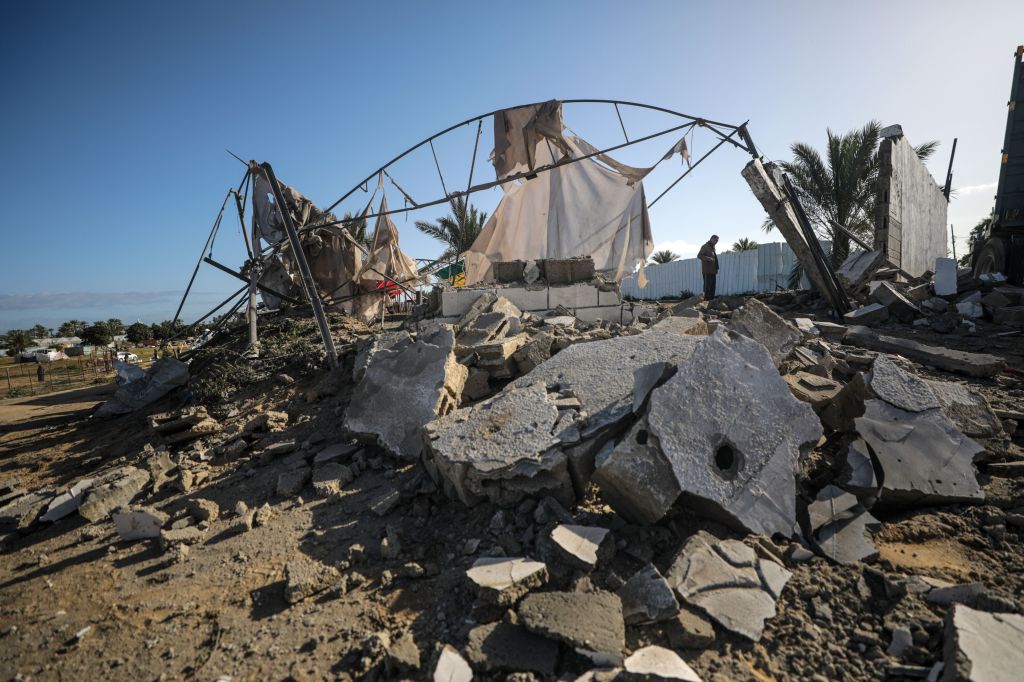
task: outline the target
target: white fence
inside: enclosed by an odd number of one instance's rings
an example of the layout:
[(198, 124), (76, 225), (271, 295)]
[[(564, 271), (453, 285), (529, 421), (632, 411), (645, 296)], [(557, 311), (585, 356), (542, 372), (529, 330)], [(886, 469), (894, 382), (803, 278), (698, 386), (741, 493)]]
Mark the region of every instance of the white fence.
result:
[[(784, 243), (760, 244), (756, 250), (718, 254), (719, 268), (716, 285), (716, 294), (727, 295), (772, 291), (788, 288), (789, 275), (797, 259), (788, 245)], [(682, 293), (695, 294), (703, 291), (703, 278), (697, 257), (663, 264), (647, 265), (645, 270), (649, 285), (642, 289), (637, 286), (635, 275), (628, 276), (621, 282), (620, 289), (622, 296), (638, 299), (658, 299), (668, 297), (679, 297)], [(800, 288), (809, 288), (810, 284), (804, 275), (801, 279)]]

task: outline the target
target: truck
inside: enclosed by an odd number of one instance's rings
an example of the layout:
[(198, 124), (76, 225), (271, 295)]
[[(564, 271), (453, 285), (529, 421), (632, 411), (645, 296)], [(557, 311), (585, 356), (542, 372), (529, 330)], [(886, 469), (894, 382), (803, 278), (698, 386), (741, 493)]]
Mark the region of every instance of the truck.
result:
[(1024, 284), (1024, 60), (1024, 45), (1020, 45), (1014, 53), (1015, 63), (1008, 107), (1007, 120), (995, 201), (990, 227), (984, 238), (977, 240), (972, 258), (975, 277), (991, 273), (1003, 273), (1011, 283), (1019, 285)]

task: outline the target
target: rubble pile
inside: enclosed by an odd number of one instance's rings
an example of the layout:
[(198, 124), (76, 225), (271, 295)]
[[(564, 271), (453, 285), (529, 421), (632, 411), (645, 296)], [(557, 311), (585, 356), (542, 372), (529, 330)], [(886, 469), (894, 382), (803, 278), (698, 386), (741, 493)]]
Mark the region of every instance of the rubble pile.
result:
[[(147, 546), (147, 570), (181, 587), (212, 570), (221, 585), (250, 584), (241, 600), (248, 621), (307, 635), (289, 652), (310, 667), (287, 675), (324, 677), (324, 661), (349, 678), (476, 679), (996, 679), (1020, 666), (1024, 515), (1024, 382), (1001, 355), (943, 345), (983, 330), (1012, 335), (1022, 292), (998, 282), (954, 281), (958, 293), (938, 295), (946, 281), (897, 282), (872, 254), (854, 254), (839, 274), (863, 305), (840, 324), (807, 292), (683, 301), (625, 323), (582, 320), (572, 308), (527, 312), (496, 291), (477, 296), (457, 319), (416, 316), (382, 333), (335, 322), (341, 365), (335, 372), (276, 362), (270, 337), (259, 380), (247, 382), (225, 372), (239, 360), (216, 360), (234, 340), (194, 355), (186, 383), (138, 412), (116, 417), (133, 447), (81, 476), (27, 488), (12, 481), (0, 488), (0, 529), (4, 546), (22, 554), (71, 530), (119, 555)], [(227, 675), (240, 675), (254, 651), (233, 639), (210, 654)], [(338, 635), (310, 637), (305, 625), (329, 617)], [(302, 345), (293, 323), (281, 323), (283, 348)], [(527, 264), (499, 265), (498, 276), (518, 278)], [(217, 626), (217, 638), (234, 638), (237, 626)]]

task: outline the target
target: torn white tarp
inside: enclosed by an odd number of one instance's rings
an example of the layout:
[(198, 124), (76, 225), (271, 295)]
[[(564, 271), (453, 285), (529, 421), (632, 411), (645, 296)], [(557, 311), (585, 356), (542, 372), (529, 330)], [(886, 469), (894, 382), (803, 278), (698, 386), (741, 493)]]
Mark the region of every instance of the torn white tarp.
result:
[(369, 257), (359, 275), (360, 282), (380, 282), (387, 279), (400, 283), (418, 279), (418, 270), (414, 260), (401, 251), (399, 244), (399, 233), (397, 227), (387, 214), (388, 210), (386, 198), (382, 198), (374, 231)]
[[(277, 209), (272, 187), (270, 183), (262, 173), (255, 173), (254, 188), (254, 210), (258, 234), (272, 246), (286, 239), (283, 222)], [(283, 195), (297, 227), (303, 225), (308, 218), (313, 205), (311, 201), (293, 188), (279, 181)]]
[(536, 157), (537, 144), (543, 139), (553, 144), (565, 154), (569, 154), (570, 150), (562, 134), (563, 128), (561, 103), (556, 100), (551, 100), (538, 105), (532, 105), (503, 110), (494, 115), (494, 131), (495, 145), (492, 157), (498, 179), (513, 173), (534, 169), (539, 162)]
[[(503, 184), (505, 195), (481, 233), (465, 256), (467, 283), (471, 284), (490, 279), (494, 262), (520, 259), (563, 258), (588, 255), (593, 258), (596, 270), (619, 281), (644, 262), (653, 249), (653, 241), (642, 181), (635, 180), (645, 169), (631, 169), (625, 174), (591, 159), (584, 159), (540, 174), (533, 179)], [(541, 143), (536, 145), (536, 166), (554, 163), (551, 145)], [(594, 149), (577, 137), (564, 138), (573, 158), (586, 156), (581, 145)]]

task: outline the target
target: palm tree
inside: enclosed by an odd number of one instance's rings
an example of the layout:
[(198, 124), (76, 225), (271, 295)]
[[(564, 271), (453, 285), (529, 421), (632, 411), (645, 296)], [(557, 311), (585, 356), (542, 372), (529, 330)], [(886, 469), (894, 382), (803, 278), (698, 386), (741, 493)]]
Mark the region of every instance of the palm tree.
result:
[(8, 351), (9, 355), (15, 358), (32, 345), (34, 341), (32, 335), (28, 330), (9, 330), (4, 337), (5, 344)]
[(742, 238), (734, 242), (730, 251), (733, 252), (739, 252), (752, 250), (756, 250), (759, 246), (758, 242), (752, 240), (748, 238)]
[(968, 267), (972, 266), (972, 259), (977, 247), (981, 246), (988, 234), (991, 224), (991, 217), (986, 217), (977, 223), (971, 231), (968, 237), (968, 248), (966, 253), (960, 258), (958, 262), (961, 267)]
[[(876, 196), (876, 184), (879, 165), (878, 154), (880, 123), (872, 119), (864, 126), (841, 135), (827, 129), (827, 164), (816, 149), (800, 141), (792, 145), (793, 160), (779, 164), (789, 174), (812, 223), (820, 237), (832, 241), (831, 261), (837, 268), (849, 254), (850, 238), (832, 226), (833, 221), (842, 225), (863, 238), (870, 238), (873, 231)], [(930, 157), (939, 144), (936, 140), (914, 147), (918, 157), (923, 161)], [(769, 232), (774, 225), (767, 220), (763, 228)]]
[(344, 215), (342, 225), (356, 241), (369, 249), (372, 245), (372, 235), (368, 229), (368, 221), (363, 217), (356, 217), (350, 212), (346, 211)]
[(419, 220), (415, 222), (415, 227), (425, 234), (445, 244), (447, 249), (437, 258), (441, 261), (455, 260), (471, 247), (479, 235), (487, 221), (487, 212), (479, 212), (475, 207), (468, 203), (466, 197), (461, 197), (451, 201), (452, 210), (451, 215), (441, 217), (435, 222), (431, 222)]
[(668, 249), (654, 252), (651, 257), (651, 261), (656, 264), (663, 264), (678, 260), (680, 256)]

